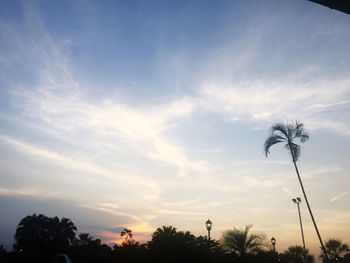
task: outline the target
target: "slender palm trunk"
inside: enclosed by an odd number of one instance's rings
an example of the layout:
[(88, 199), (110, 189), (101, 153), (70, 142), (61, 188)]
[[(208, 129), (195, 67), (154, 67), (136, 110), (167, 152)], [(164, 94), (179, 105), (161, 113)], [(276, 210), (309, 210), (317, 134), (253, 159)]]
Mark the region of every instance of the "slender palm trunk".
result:
[(301, 178), (298, 170), (294, 156), (293, 150), (292, 152), (291, 150), (293, 161), (293, 162), (297, 175), (299, 181), (304, 197), (305, 200), (311, 217), (313, 223), (318, 237), (321, 245), (321, 247), (325, 256), (327, 263), (329, 262), (328, 256), (327, 255), (326, 250), (324, 246), (318, 229), (316, 223), (310, 206), (305, 192)]

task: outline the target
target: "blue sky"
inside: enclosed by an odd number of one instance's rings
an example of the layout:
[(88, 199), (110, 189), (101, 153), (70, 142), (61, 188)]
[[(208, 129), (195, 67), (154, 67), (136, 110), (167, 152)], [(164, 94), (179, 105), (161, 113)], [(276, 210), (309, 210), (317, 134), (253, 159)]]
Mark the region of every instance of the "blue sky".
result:
[[(292, 1), (158, 1), (68, 1), (3, 1), (0, 5), (0, 156), (0, 201), (2, 212), (0, 223), (0, 242), (9, 247), (17, 224), (22, 217), (34, 213), (70, 217), (81, 232), (89, 232), (109, 243), (119, 240), (120, 228), (130, 227), (139, 241), (147, 241), (154, 229), (162, 225), (172, 225), (195, 234), (205, 234), (204, 222), (209, 218), (214, 222), (212, 237), (219, 238), (223, 230), (254, 223), (254, 229), (277, 239), (277, 249), (283, 251), (287, 246), (301, 243), (296, 209), (290, 199), (302, 195), (289, 155), (281, 146), (273, 148), (268, 159), (263, 155), (262, 146), (272, 123), (298, 119), (304, 121), (311, 138), (303, 147), (299, 167), (323, 238), (338, 237), (350, 243), (349, 180), (350, 134), (350, 16), (307, 1)], [(319, 245), (303, 202), (302, 209), (307, 246), (317, 255)]]

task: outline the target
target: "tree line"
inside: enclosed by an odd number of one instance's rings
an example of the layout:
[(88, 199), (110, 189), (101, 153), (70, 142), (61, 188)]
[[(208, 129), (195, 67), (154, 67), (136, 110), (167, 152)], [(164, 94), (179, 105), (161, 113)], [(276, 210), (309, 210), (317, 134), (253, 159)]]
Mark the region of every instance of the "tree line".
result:
[[(267, 262), (294, 263), (304, 263), (304, 251), (302, 246), (292, 246), (282, 253), (275, 253), (264, 234), (251, 232), (251, 224), (242, 229), (236, 229), (224, 231), (220, 240), (210, 239), (206, 236), (196, 236), (187, 231), (178, 231), (174, 226), (163, 226), (156, 229), (150, 241), (142, 244), (134, 239), (132, 230), (125, 228), (120, 234), (124, 239), (121, 245), (110, 246), (101, 242), (101, 240), (88, 233), (78, 233), (77, 229), (73, 222), (67, 218), (50, 217), (40, 214), (33, 214), (22, 219), (19, 223), (14, 236), (13, 250), (9, 253), (0, 244), (0, 262), (9, 263), (25, 262), (52, 263), (70, 262), (77, 263), (115, 263), (119, 262), (132, 263), (180, 263), (184, 262), (221, 263), (233, 262), (238, 263), (263, 263)], [(337, 239), (329, 239), (325, 245), (330, 262), (350, 263), (350, 251), (348, 245)], [(313, 263), (315, 258), (307, 252), (307, 263)]]
[[(207, 237), (200, 236), (196, 237), (188, 231), (177, 231), (173, 226), (164, 226), (158, 229), (153, 233), (151, 241), (141, 244), (134, 240), (132, 231), (126, 228), (120, 233), (125, 239), (121, 246), (116, 245), (111, 247), (87, 233), (77, 234), (77, 230), (71, 219), (54, 217), (50, 218), (45, 215), (34, 215), (25, 217), (21, 220), (16, 231), (14, 249), (8, 254), (1, 245), (0, 250), (0, 259), (9, 262), (47, 262), (66, 261), (70, 258), (75, 262), (200, 262), (228, 262), (247, 263), (251, 262), (314, 263), (314, 258), (308, 252), (305, 247), (295, 246), (290, 247), (283, 253), (279, 254), (269, 248), (265, 235), (253, 233), (249, 235), (250, 224), (243, 230), (235, 228), (224, 232), (220, 240), (212, 240)], [(304, 124), (298, 121), (285, 123), (276, 123), (271, 127), (269, 135), (264, 144), (264, 152), (267, 157), (270, 152), (270, 148), (276, 144), (283, 143), (285, 148), (289, 151), (306, 204), (321, 246), (321, 258), (324, 263), (350, 262), (350, 251), (348, 245), (337, 239), (330, 239), (323, 243), (322, 239), (311, 209), (298, 168), (297, 163), (301, 154), (301, 147), (295, 142), (299, 140), (302, 144), (309, 139), (309, 135), (304, 129)]]

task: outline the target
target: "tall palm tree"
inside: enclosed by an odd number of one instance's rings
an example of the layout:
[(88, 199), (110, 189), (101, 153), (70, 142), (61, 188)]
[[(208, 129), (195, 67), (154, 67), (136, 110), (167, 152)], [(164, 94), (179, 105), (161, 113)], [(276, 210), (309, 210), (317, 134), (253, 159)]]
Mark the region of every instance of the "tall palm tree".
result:
[(318, 229), (310, 206), (307, 198), (301, 178), (298, 169), (296, 162), (297, 162), (299, 158), (301, 153), (301, 146), (297, 144), (293, 141), (299, 139), (301, 143), (305, 142), (309, 139), (309, 135), (304, 129), (304, 124), (298, 121), (285, 124), (281, 123), (277, 123), (272, 126), (270, 130), (270, 135), (266, 140), (264, 144), (264, 151), (267, 158), (269, 153), (270, 147), (278, 143), (284, 143), (284, 147), (288, 150), (291, 155), (292, 159), (297, 175), (308, 209), (313, 223), (323, 251), (325, 255), (327, 262), (329, 262), (326, 251), (324, 246)]
[(248, 254), (253, 254), (260, 251), (267, 246), (266, 239), (264, 235), (255, 233), (248, 234), (250, 229), (253, 225), (247, 225), (244, 230), (234, 228), (234, 230), (228, 230), (224, 232), (221, 241), (222, 246), (227, 249), (237, 254), (238, 256), (243, 257)]

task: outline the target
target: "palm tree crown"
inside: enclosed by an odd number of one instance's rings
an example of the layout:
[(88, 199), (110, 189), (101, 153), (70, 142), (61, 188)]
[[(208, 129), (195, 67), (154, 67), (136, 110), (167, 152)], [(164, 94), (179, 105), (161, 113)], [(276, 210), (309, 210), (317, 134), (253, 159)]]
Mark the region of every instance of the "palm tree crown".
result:
[(333, 238), (329, 239), (325, 242), (325, 247), (328, 255), (329, 255), (332, 262), (336, 262), (340, 258), (349, 250), (349, 245), (345, 243), (344, 243), (339, 239), (331, 239)]
[(127, 240), (128, 239), (131, 239), (133, 236), (132, 230), (130, 230), (126, 228), (124, 228), (124, 229), (121, 233), (121, 237), (125, 236)]
[(97, 239), (92, 235), (88, 233), (79, 233), (78, 236), (75, 241), (75, 244), (79, 246), (86, 246), (99, 245), (101, 244), (101, 240), (99, 239)]
[(224, 232), (221, 241), (223, 247), (239, 255), (239, 256), (243, 256), (250, 253), (254, 253), (258, 252), (263, 248), (267, 246), (265, 236), (262, 234), (254, 233), (248, 234), (250, 229), (253, 225), (247, 225), (244, 230), (234, 228), (234, 230), (228, 230)]
[(176, 227), (170, 226), (162, 226), (161, 228), (159, 227), (152, 235), (152, 239), (160, 239), (160, 240), (164, 239), (168, 239), (176, 236), (177, 232), (177, 231)]
[(70, 244), (72, 244), (75, 239), (76, 228), (74, 224), (70, 219), (66, 218), (59, 219), (58, 217), (51, 218), (41, 214), (38, 215), (34, 214), (24, 218), (20, 221), (16, 230), (14, 247), (15, 251), (24, 251), (24, 253), (39, 253), (44, 250), (54, 253), (61, 252), (67, 249)]
[(300, 142), (303, 143), (309, 139), (309, 135), (305, 132), (303, 123), (296, 121), (289, 123), (285, 124), (281, 123), (277, 123), (272, 126), (270, 130), (270, 136), (266, 140), (264, 144), (264, 151), (266, 156), (268, 156), (270, 147), (278, 143), (285, 143), (284, 147), (291, 153), (292, 157), (295, 162), (299, 159), (300, 155), (300, 146), (292, 141), (296, 139), (300, 139)]
[(308, 263), (312, 263), (315, 261), (313, 256), (309, 254), (309, 252), (307, 248), (305, 252), (304, 249), (302, 246), (295, 245), (297, 246), (289, 246), (287, 250), (280, 254), (280, 258), (282, 263), (296, 263), (305, 262), (305, 255), (306, 255)]

